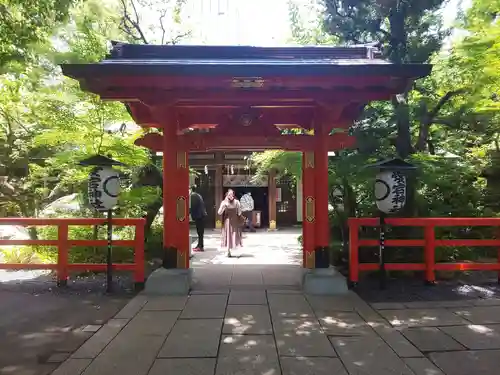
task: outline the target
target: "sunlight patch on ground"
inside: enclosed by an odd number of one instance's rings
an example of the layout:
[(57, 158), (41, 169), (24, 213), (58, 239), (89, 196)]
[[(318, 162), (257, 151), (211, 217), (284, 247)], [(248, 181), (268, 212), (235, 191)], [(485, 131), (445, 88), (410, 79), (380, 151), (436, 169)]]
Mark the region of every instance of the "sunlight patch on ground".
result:
[(48, 276), (50, 273), (50, 271), (44, 270), (34, 270), (26, 271), (24, 270), (16, 271), (0, 270), (0, 282), (24, 281), (28, 280), (32, 280), (38, 278), (42, 276)]

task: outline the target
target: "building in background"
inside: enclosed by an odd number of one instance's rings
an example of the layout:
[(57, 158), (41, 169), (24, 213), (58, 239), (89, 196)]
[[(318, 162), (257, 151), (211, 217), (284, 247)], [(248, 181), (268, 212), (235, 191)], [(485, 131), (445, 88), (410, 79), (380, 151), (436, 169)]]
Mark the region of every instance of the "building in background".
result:
[(272, 229), (294, 225), (302, 221), (302, 205), (300, 199), (301, 183), (295, 184), (292, 178), (287, 176), (276, 178), (275, 171), (269, 171), (268, 175), (263, 178), (255, 178), (255, 171), (248, 163), (251, 152), (239, 151), (232, 152), (202, 152), (189, 154), (189, 166), (197, 172), (196, 176), (191, 176), (191, 183), (195, 183), (206, 204), (208, 217), (207, 222), (207, 227), (220, 227), (220, 218), (215, 214), (226, 191), (230, 188), (234, 190), (239, 199), (245, 192), (251, 192), (255, 206), (255, 211), (260, 211), (260, 227)]

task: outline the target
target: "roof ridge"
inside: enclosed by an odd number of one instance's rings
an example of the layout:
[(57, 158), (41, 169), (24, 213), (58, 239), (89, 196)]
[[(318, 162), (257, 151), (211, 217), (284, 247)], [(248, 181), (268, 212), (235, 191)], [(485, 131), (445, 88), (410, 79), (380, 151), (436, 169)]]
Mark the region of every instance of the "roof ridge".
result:
[(186, 59), (192, 60), (203, 59), (244, 59), (248, 60), (271, 59), (299, 59), (303, 58), (310, 59), (375, 59), (380, 60), (377, 50), (374, 46), (370, 45), (346, 46), (309, 46), (287, 47), (263, 47), (241, 46), (216, 46), (184, 45), (154, 45), (132, 44), (113, 41), (112, 44), (113, 47), (108, 58), (115, 59), (124, 59), (128, 60), (139, 59)]

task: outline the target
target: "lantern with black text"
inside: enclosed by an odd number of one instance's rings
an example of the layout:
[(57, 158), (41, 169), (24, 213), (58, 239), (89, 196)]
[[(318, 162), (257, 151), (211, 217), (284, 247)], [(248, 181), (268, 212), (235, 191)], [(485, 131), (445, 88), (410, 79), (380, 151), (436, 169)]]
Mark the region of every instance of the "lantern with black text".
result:
[(83, 166), (95, 166), (89, 174), (88, 189), (89, 203), (98, 211), (103, 212), (107, 212), (107, 239), (108, 243), (107, 250), (107, 265), (106, 269), (107, 277), (107, 292), (111, 292), (113, 283), (112, 272), (112, 237), (113, 233), (112, 226), (112, 211), (118, 202), (118, 197), (120, 190), (119, 172), (111, 167), (115, 165), (126, 166), (122, 163), (102, 155), (95, 155), (78, 163)]
[(376, 204), (380, 212), (379, 260), (380, 284), (381, 289), (385, 288), (386, 277), (385, 262), (385, 238), (386, 228), (385, 219), (388, 214), (395, 213), (401, 210), (405, 206), (407, 191), (407, 181), (405, 172), (416, 169), (416, 167), (400, 159), (391, 159), (378, 162), (369, 166), (369, 167), (378, 169), (378, 173), (376, 177), (375, 186), (375, 196)]
[(376, 176), (375, 187), (375, 194), (376, 204), (379, 210), (387, 214), (394, 213), (402, 209), (406, 202), (406, 176), (400, 171), (382, 171)]
[(96, 166), (90, 173), (88, 183), (88, 191), (89, 203), (98, 211), (107, 211), (113, 209), (116, 205), (118, 201), (118, 197), (120, 190), (119, 172), (111, 167), (105, 166)]

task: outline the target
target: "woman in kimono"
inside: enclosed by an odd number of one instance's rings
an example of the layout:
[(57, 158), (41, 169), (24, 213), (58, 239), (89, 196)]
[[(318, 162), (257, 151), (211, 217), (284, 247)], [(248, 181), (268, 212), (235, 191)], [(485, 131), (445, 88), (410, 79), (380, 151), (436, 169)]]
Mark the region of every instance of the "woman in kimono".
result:
[(240, 202), (235, 198), (235, 194), (233, 190), (229, 189), (226, 194), (225, 198), (219, 207), (218, 214), (222, 216), (222, 231), (221, 248), (227, 250), (227, 256), (231, 258), (231, 250), (238, 246), (242, 246), (242, 226), (243, 220)]

